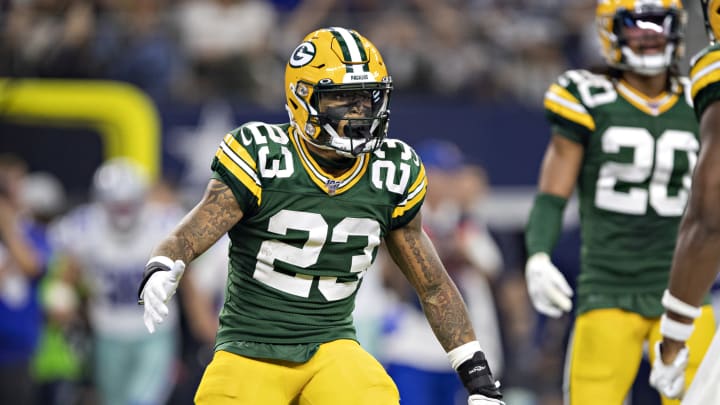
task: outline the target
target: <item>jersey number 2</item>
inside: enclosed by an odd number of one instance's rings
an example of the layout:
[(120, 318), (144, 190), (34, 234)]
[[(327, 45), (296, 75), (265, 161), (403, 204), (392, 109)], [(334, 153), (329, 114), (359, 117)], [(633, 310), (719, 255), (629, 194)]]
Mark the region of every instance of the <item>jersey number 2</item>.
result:
[[(321, 214), (316, 213), (288, 210), (282, 210), (270, 218), (268, 231), (280, 235), (286, 235), (289, 229), (308, 231), (308, 239), (301, 248), (276, 240), (266, 240), (260, 246), (253, 278), (271, 287), (289, 294), (308, 298), (314, 278), (318, 278), (318, 290), (329, 302), (349, 297), (356, 289), (360, 280), (371, 264), (373, 251), (380, 243), (380, 227), (377, 221), (366, 218), (345, 218), (336, 225), (328, 235), (329, 226)], [(350, 236), (367, 236), (367, 244), (360, 255), (352, 256), (349, 272), (357, 274), (357, 280), (349, 282), (337, 282), (337, 277), (321, 277), (298, 274), (294, 276), (275, 271), (273, 262), (280, 261), (302, 268), (306, 268), (317, 263), (329, 235), (332, 243), (346, 243)]]
[[(611, 127), (602, 135), (602, 148), (604, 153), (618, 153), (622, 147), (633, 149), (633, 161), (629, 163), (607, 162), (601, 166), (596, 186), (595, 205), (602, 209), (632, 215), (645, 215), (649, 203), (660, 216), (681, 216), (687, 203), (691, 179), (691, 174), (696, 162), (699, 143), (691, 132), (676, 130), (667, 130), (655, 141), (647, 129), (634, 127)], [(687, 152), (689, 171), (683, 174), (682, 187), (675, 196), (668, 195), (668, 187), (673, 171), (676, 152)], [(618, 181), (637, 184), (645, 183), (649, 179), (649, 187), (633, 186), (625, 192), (617, 191), (615, 187)]]

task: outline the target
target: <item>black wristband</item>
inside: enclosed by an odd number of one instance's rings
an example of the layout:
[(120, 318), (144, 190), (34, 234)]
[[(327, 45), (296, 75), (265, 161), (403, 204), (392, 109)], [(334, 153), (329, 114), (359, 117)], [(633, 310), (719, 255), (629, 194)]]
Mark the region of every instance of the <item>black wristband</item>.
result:
[(458, 366), (457, 372), (463, 384), (466, 388), (470, 395), (476, 394), (480, 394), (492, 399), (502, 399), (502, 395), (499, 390), (499, 388), (494, 379), (487, 361), (482, 351), (477, 351), (471, 359), (467, 360)]
[(166, 265), (157, 261), (150, 261), (146, 266), (144, 271), (142, 280), (139, 286), (138, 293), (138, 304), (142, 305), (144, 302), (142, 298), (142, 293), (145, 286), (150, 277), (157, 271), (170, 271), (171, 269)]

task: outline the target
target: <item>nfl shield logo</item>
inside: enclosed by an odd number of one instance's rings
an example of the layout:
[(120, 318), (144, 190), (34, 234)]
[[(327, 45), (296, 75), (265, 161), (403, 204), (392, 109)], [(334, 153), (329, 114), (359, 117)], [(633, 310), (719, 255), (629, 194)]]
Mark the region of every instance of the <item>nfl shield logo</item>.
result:
[(327, 191), (329, 195), (334, 195), (340, 185), (340, 182), (331, 179), (326, 182)]

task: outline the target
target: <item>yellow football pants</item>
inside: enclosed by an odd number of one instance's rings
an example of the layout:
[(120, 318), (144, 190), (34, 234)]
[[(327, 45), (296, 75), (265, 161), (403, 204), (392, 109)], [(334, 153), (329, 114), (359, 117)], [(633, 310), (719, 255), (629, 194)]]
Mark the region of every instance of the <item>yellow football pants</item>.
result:
[[(647, 340), (651, 363), (654, 359), (654, 345), (661, 337), (659, 330), (661, 318), (646, 318), (634, 313), (618, 309), (593, 310), (579, 316), (575, 324), (568, 354), (570, 374), (566, 374), (568, 405), (621, 405), (632, 385), (639, 367), (643, 352), (643, 345)], [(715, 329), (714, 315), (711, 306), (704, 306), (700, 317), (696, 319), (694, 331), (687, 344), (690, 356), (686, 374), (685, 388), (689, 386), (712, 339)], [(679, 405), (679, 401), (662, 397), (662, 405)]]
[(321, 345), (313, 357), (305, 363), (295, 363), (283, 361), (252, 359), (224, 351), (217, 351), (204, 374), (195, 397), (196, 404), (203, 405), (399, 405), (399, 393), (394, 383), (379, 363), (355, 341), (347, 340), (338, 340)]

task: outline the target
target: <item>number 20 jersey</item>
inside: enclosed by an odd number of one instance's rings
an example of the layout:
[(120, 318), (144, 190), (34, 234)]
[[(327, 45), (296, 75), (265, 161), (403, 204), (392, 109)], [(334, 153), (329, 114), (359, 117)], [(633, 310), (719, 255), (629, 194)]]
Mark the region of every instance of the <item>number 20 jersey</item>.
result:
[(299, 358), (291, 354), (273, 352), (279, 344), (309, 346), (341, 338), (356, 339), (351, 315), (357, 290), (364, 274), (374, 259), (381, 240), (388, 232), (406, 224), (418, 213), (425, 195), (426, 185), (425, 171), (416, 153), (403, 141), (386, 139), (377, 151), (359, 156), (350, 170), (338, 177), (329, 176), (312, 158), (306, 146), (288, 124), (278, 125), (250, 122), (226, 135), (213, 161), (214, 176), (230, 187), (244, 214), (243, 219), (230, 230), (229, 273), (225, 302), (221, 312), (216, 347), (252, 357), (265, 357), (304, 361), (312, 352)]
[(621, 80), (583, 70), (572, 70), (564, 73), (547, 91), (544, 101), (546, 112), (554, 133), (584, 145), (584, 156), (577, 182), (579, 195), (582, 245), (581, 252), (581, 270), (578, 280), (578, 313), (597, 308), (618, 307), (649, 316), (659, 316), (662, 312), (660, 296), (667, 283), (679, 222), (687, 203), (692, 173), (699, 148), (698, 128), (690, 100), (688, 79), (673, 79), (671, 89), (654, 99), (648, 99)]

